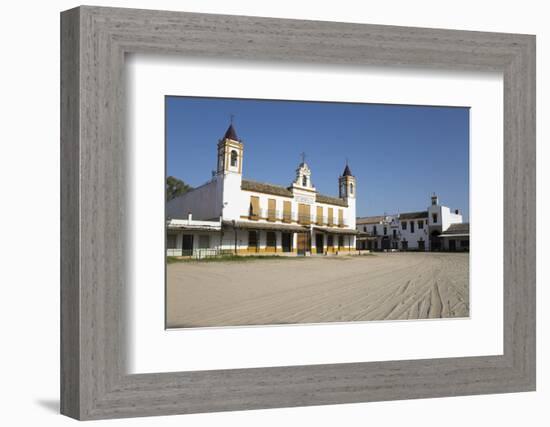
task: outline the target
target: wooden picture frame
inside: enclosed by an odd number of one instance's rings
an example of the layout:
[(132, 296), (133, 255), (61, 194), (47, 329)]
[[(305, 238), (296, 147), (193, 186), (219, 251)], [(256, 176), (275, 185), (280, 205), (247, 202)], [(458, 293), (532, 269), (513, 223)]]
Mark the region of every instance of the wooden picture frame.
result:
[[(61, 13), (61, 413), (81, 420), (314, 405), (524, 391), (535, 390), (535, 36), (525, 35), (262, 18), (83, 6)], [(434, 359), (126, 375), (125, 276), (125, 234), (124, 59), (126, 52), (174, 54), (201, 57), (234, 58), (354, 65), (412, 66), (454, 70), (489, 70), (504, 73), (504, 320), (503, 355)]]

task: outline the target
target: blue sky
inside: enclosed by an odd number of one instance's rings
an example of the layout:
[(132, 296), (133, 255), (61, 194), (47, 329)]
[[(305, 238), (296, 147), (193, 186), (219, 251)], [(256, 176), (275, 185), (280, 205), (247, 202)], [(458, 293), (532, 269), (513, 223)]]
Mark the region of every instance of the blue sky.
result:
[(468, 221), (469, 213), (469, 108), (366, 104), (179, 97), (166, 97), (166, 173), (179, 178), (195, 187), (207, 181), (216, 167), (216, 145), (230, 123), (230, 116), (234, 114), (234, 127), (244, 143), (243, 177), (286, 186), (293, 181), (301, 153), (306, 152), (306, 160), (312, 171), (312, 182), (322, 194), (338, 196), (338, 177), (343, 171), (347, 158), (350, 167), (357, 180), (357, 215), (362, 216), (421, 210), (427, 209), (431, 193), (437, 192), (441, 203), (452, 208), (460, 208)]

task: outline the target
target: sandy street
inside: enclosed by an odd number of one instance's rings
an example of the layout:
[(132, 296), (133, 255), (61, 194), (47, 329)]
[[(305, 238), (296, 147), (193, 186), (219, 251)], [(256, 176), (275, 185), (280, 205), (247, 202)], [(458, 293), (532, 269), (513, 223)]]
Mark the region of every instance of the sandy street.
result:
[(311, 257), (295, 259), (259, 260), (243, 262), (193, 262), (169, 264), (167, 268), (167, 327), (196, 327), (329, 322), (456, 317), (467, 317), (469, 313), (469, 253), (410, 253), (378, 253), (373, 256), (347, 257)]

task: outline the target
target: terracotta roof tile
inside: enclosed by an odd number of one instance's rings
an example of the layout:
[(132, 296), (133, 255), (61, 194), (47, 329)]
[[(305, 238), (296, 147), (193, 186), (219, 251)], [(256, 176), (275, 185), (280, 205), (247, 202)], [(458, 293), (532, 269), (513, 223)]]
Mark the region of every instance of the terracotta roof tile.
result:
[[(292, 191), (288, 188), (283, 186), (272, 184), (259, 182), (251, 180), (243, 179), (241, 185), (241, 190), (251, 191), (287, 197), (293, 197)], [(346, 207), (348, 206), (345, 200), (340, 198), (323, 195), (316, 193), (316, 202), (321, 203), (330, 204), (338, 206)]]
[(360, 217), (356, 219), (356, 224), (377, 224), (382, 222), (385, 221), (386, 216), (373, 216), (369, 217)]
[(469, 223), (454, 223), (456, 224), (451, 224), (448, 229), (444, 231), (444, 234), (469, 234)]
[(292, 192), (288, 188), (278, 185), (271, 184), (248, 180), (243, 179), (241, 183), (241, 189), (244, 190), (270, 194), (282, 196), (287, 197), (293, 197)]
[(341, 198), (339, 198), (323, 195), (318, 193), (317, 195), (316, 193), (316, 202), (321, 203), (330, 204), (339, 206), (346, 207), (348, 206), (345, 200)]

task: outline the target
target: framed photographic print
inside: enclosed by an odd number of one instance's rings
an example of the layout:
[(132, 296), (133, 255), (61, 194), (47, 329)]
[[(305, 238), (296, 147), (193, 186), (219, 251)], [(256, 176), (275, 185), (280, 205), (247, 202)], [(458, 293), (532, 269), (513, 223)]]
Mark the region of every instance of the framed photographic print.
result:
[(535, 390), (535, 36), (474, 32), (94, 7), (84, 6), (61, 13), (61, 117), (62, 123), (61, 412), (78, 420), (282, 407)]
[[(469, 109), (465, 107), (438, 107), (245, 99), (166, 97), (167, 235), (166, 328), (239, 326), (385, 320), (469, 317), (469, 225), (468, 221), (469, 141)], [(437, 187), (465, 210), (444, 206), (434, 191), (428, 198), (427, 189)], [(240, 137), (230, 111), (236, 112), (241, 127), (250, 131), (246, 140)], [(215, 116), (228, 129), (218, 128), (221, 138), (216, 138)], [(246, 178), (246, 172), (252, 170), (261, 176), (260, 181)], [(286, 180), (286, 186), (268, 181), (270, 177)], [(425, 210), (403, 211), (403, 204)]]

